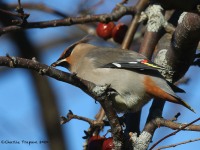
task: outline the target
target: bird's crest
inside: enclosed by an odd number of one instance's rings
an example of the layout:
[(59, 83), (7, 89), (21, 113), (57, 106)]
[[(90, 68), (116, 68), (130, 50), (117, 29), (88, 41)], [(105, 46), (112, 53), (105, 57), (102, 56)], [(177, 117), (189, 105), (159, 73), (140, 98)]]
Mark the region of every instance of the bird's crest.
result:
[(86, 43), (90, 41), (91, 39), (92, 41), (92, 36), (90, 35), (88, 35), (84, 37), (80, 40), (74, 43), (65, 49), (61, 55), (58, 60), (59, 60), (69, 57), (73, 50), (75, 46), (81, 43)]

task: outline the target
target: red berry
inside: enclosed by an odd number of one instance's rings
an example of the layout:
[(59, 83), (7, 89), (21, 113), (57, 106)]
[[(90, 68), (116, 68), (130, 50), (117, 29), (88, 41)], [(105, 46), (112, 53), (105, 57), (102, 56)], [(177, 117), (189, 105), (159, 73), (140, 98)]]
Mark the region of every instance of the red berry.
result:
[(112, 37), (112, 31), (115, 26), (116, 25), (112, 22), (108, 22), (110, 23), (105, 24), (107, 23), (98, 23), (98, 25), (96, 29), (97, 35), (102, 38), (106, 40)]
[(102, 146), (105, 139), (104, 137), (97, 136), (93, 136), (89, 139), (88, 144), (88, 150), (102, 150)]
[(112, 31), (112, 36), (114, 41), (121, 44), (122, 43), (126, 33), (128, 29), (128, 26), (122, 23), (120, 23), (116, 25)]
[(112, 150), (114, 148), (113, 139), (112, 137), (105, 139), (103, 143), (102, 150)]

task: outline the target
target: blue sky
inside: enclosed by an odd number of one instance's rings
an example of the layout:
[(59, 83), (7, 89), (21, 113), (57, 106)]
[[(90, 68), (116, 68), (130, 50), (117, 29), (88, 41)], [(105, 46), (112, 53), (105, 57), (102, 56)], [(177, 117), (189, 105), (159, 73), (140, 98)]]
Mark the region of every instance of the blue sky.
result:
[[(43, 124), (39, 105), (37, 102), (38, 97), (35, 92), (29, 71), (25, 69), (13, 69), (1, 67), (0, 70), (0, 117), (1, 121), (0, 128), (0, 149), (7, 150), (15, 149), (16, 150), (47, 150), (47, 144), (5, 144), (6, 140), (23, 142), (21, 140), (30, 141), (38, 141), (47, 140), (43, 128)], [(99, 109), (100, 106), (94, 102), (94, 100), (77, 88), (70, 85), (51, 78), (48, 78), (55, 92), (60, 112), (60, 115), (66, 115), (69, 109), (73, 111), (75, 114), (88, 117), (92, 119)], [(181, 106), (174, 104), (166, 103), (163, 115), (166, 119), (171, 119), (176, 113), (180, 111), (181, 115), (178, 120), (180, 122), (187, 123), (199, 117), (200, 97), (200, 78), (199, 80), (200, 71), (198, 67), (191, 67), (185, 76), (191, 78), (190, 82), (186, 85), (180, 85), (186, 92), (186, 94), (180, 94), (180, 97), (184, 99), (196, 110), (196, 115)], [(71, 35), (78, 29), (75, 27), (57, 27), (59, 28), (39, 29), (27, 30), (27, 32), (30, 36), (33, 43), (35, 43), (39, 47), (45, 44), (46, 42), (54, 40), (56, 38), (63, 38)], [(72, 120), (68, 124), (62, 125), (62, 129), (66, 132), (65, 136), (68, 137), (68, 143), (71, 148), (69, 149), (78, 150), (82, 149), (83, 141), (82, 136), (84, 136), (83, 130), (87, 130), (89, 126), (87, 123), (76, 120)], [(54, 8), (74, 16), (78, 10), (77, 5), (81, 0), (60, 0), (59, 2), (55, 0), (48, 1), (34, 0), (35, 3), (41, 2), (46, 4), (50, 7)], [(42, 50), (40, 58), (41, 57), (42, 62), (49, 65), (57, 59), (61, 53), (72, 41), (57, 45), (52, 46)], [(9, 39), (7, 35), (0, 36), (0, 55), (5, 56), (7, 52), (12, 56), (18, 56), (18, 51)], [(166, 145), (183, 141), (199, 137), (199, 133), (183, 131), (174, 136), (167, 139), (159, 145)], [(35, 11), (25, 10), (31, 14), (29, 20), (36, 21), (55, 19), (59, 17)], [(110, 9), (119, 1), (113, 0), (105, 2), (103, 6), (97, 9), (95, 13), (109, 13)], [(155, 133), (153, 140), (155, 142), (165, 135), (173, 131), (173, 130), (165, 128), (160, 128)], [(200, 146), (200, 142), (196, 142), (173, 148), (173, 150), (193, 149)], [(142, 117), (141, 129), (143, 128), (149, 109), (151, 102), (144, 107)], [(17, 0), (3, 0), (6, 2), (17, 2)], [(30, 0), (22, 0), (22, 4), (25, 2), (30, 2)], [(63, 68), (57, 68), (65, 71)]]

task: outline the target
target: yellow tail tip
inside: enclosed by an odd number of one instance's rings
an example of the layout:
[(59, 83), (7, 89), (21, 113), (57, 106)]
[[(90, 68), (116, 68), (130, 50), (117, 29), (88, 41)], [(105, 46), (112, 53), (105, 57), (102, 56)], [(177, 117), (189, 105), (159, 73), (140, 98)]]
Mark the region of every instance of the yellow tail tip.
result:
[(193, 112), (196, 113), (194, 109), (184, 101), (180, 99), (180, 101), (181, 101), (183, 106), (184, 106)]

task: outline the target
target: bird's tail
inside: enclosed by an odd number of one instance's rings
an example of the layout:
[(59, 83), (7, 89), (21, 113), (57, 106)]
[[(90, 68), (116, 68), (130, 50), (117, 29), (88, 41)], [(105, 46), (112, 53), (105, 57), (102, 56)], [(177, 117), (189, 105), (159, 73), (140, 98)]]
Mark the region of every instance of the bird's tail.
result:
[(192, 107), (183, 100), (179, 98), (180, 99), (176, 98), (178, 99), (178, 104), (180, 104), (184, 106), (193, 112), (196, 113)]

